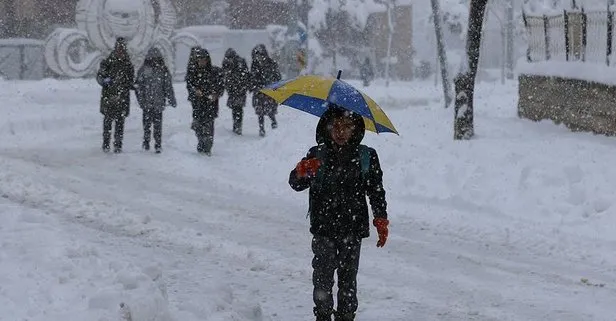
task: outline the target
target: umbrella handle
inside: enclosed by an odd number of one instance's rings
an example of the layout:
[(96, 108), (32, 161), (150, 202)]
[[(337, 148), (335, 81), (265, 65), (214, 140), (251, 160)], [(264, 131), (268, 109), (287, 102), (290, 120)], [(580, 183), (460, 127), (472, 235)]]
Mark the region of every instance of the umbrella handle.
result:
[(339, 70), (337, 76), (338, 81), (341, 77), (342, 71), (343, 70)]

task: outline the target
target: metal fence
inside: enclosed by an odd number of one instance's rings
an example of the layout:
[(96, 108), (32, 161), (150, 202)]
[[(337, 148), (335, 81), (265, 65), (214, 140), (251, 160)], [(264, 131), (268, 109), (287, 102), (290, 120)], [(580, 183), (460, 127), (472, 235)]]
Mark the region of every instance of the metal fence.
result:
[(563, 11), (562, 15), (542, 16), (533, 16), (523, 15), (524, 22), (528, 36), (527, 60), (531, 62), (551, 60), (564, 61), (583, 61), (611, 65), (614, 40), (614, 11), (594, 11), (588, 12), (582, 11)]

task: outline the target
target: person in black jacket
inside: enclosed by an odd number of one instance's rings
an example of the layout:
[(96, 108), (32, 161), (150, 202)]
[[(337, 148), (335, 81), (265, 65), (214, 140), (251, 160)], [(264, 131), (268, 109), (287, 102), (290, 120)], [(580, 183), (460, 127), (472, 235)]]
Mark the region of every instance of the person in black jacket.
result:
[[(310, 231), (313, 235), (312, 248), (314, 255), (312, 263), (313, 271), (313, 290), (314, 312), (317, 321), (331, 320), (332, 313), (337, 321), (353, 321), (358, 306), (356, 277), (358, 270), (361, 245), (362, 239), (369, 236), (369, 216), (366, 195), (369, 197), (374, 217), (373, 223), (377, 228), (379, 236), (377, 247), (384, 247), (388, 234), (388, 224), (385, 193), (382, 183), (382, 173), (376, 151), (360, 143), (364, 136), (365, 126), (362, 116), (331, 105), (318, 122), (316, 133), (317, 146), (312, 147), (307, 154), (290, 173), (289, 184), (296, 191), (309, 190)], [(337, 311), (334, 311), (332, 290), (336, 270), (338, 277)]]
[(171, 73), (165, 64), (164, 58), (158, 49), (152, 47), (148, 52), (142, 67), (138, 70), (135, 86), (135, 91), (139, 105), (143, 111), (143, 121), (144, 137), (142, 147), (145, 151), (150, 149), (150, 140), (152, 136), (152, 126), (154, 136), (156, 153), (162, 152), (162, 130), (163, 112), (167, 104), (176, 107), (176, 103)]
[(275, 100), (258, 91), (266, 86), (281, 80), (281, 76), (278, 65), (268, 54), (265, 45), (261, 44), (253, 47), (252, 54), (251, 72), (252, 80), (253, 102), (253, 106), (258, 117), (260, 131), (259, 132), (260, 136), (265, 136), (265, 132), (264, 119), (267, 114), (271, 120), (272, 129), (277, 128), (277, 122), (276, 117), (278, 105)]
[(224, 94), (224, 87), (222, 73), (221, 69), (212, 65), (211, 59), (208, 51), (204, 49), (200, 49), (195, 55), (196, 63), (193, 68), (189, 68), (186, 76), (186, 80), (189, 100), (192, 104), (193, 110), (193, 121), (191, 127), (194, 130), (198, 140), (197, 151), (210, 156), (214, 137), (214, 120), (218, 117), (219, 107), (219, 98)]
[(104, 116), (103, 125), (103, 141), (102, 148), (104, 152), (109, 152), (112, 126), (115, 122), (114, 141), (114, 153), (121, 153), (124, 130), (124, 124), (125, 118), (129, 116), (130, 110), (130, 90), (133, 89), (134, 72), (134, 68), (130, 60), (126, 46), (126, 41), (122, 38), (118, 38), (114, 49), (108, 57), (101, 62), (96, 78), (98, 83), (102, 86), (102, 90), (100, 106), (100, 112)]
[(246, 103), (246, 98), (250, 80), (250, 72), (247, 66), (246, 60), (241, 57), (230, 47), (226, 52), (222, 65), (225, 89), (226, 89), (228, 95), (227, 106), (232, 110), (233, 122), (233, 132), (238, 135), (242, 134), (243, 109)]

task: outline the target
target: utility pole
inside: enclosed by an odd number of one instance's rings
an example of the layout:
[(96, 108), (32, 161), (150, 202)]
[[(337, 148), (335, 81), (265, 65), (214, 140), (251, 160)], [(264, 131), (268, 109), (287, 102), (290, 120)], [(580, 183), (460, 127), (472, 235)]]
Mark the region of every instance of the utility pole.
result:
[(391, 60), (391, 50), (393, 37), (394, 31), (395, 33), (394, 26), (394, 16), (395, 0), (390, 0), (386, 2), (387, 10), (388, 32), (387, 54), (386, 52), (387, 57), (385, 74), (386, 80), (386, 87), (389, 87), (390, 76)]

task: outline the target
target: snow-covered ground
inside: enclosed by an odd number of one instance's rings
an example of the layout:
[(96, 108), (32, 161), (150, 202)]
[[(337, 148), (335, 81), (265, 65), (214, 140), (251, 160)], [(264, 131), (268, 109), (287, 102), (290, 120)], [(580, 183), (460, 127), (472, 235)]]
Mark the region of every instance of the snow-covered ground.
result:
[[(98, 112), (99, 88), (94, 81), (0, 82), (0, 293), (0, 320), (61, 320), (116, 321), (130, 310), (132, 321), (312, 320), (310, 237), (306, 217), (307, 193), (294, 193), (287, 185), (288, 172), (314, 143), (315, 117), (280, 107), (280, 128), (261, 139), (257, 134), (256, 118), (247, 106), (244, 137), (232, 135), (230, 111), (222, 104), (212, 159), (195, 153), (196, 140), (189, 128), (191, 114), (183, 84), (176, 84), (179, 108), (167, 110), (164, 122), (164, 151), (161, 155), (140, 151), (141, 135), (140, 111), (134, 107), (126, 128), (125, 153), (111, 156), (100, 152), (102, 120)], [(571, 132), (550, 123), (534, 123), (516, 118), (516, 84), (503, 86), (481, 83), (476, 98), (476, 140), (460, 142), (452, 141), (452, 111), (442, 108), (440, 88), (430, 83), (395, 83), (388, 89), (378, 83), (365, 90), (382, 104), (402, 136), (366, 134), (365, 142), (378, 150), (384, 170), (391, 225), (388, 246), (377, 250), (375, 233), (364, 243), (360, 268), (358, 321), (455, 320), (504, 320), (615, 321), (616, 179), (616, 139)]]

